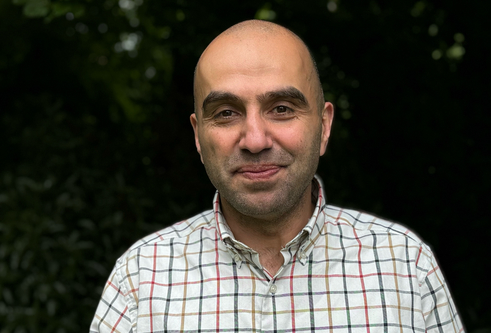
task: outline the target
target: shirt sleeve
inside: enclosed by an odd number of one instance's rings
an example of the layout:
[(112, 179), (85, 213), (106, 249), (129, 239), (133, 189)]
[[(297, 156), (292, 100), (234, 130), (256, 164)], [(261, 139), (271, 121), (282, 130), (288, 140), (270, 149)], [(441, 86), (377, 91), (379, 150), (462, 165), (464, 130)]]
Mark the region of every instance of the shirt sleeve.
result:
[(125, 333), (133, 332), (133, 321), (131, 318), (132, 302), (130, 296), (127, 292), (120, 274), (116, 265), (111, 274), (106, 284), (104, 289), (94, 317), (90, 327), (90, 333), (120, 332)]
[(464, 328), (455, 305), (453, 301), (448, 287), (446, 283), (442, 272), (436, 261), (435, 257), (432, 254), (429, 258), (429, 265), (427, 273), (421, 286), (421, 296), (427, 333), (464, 333)]

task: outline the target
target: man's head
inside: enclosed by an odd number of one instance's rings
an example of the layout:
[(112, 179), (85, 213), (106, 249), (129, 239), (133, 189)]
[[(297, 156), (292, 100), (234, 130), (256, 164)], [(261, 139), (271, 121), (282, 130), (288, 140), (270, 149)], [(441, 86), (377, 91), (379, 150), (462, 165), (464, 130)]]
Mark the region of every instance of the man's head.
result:
[(305, 44), (292, 32), (276, 24), (255, 20), (240, 23), (230, 28), (214, 39), (203, 53), (196, 68), (194, 89), (195, 99), (195, 112), (191, 117), (197, 149), (210, 179), (221, 195), (222, 205), (246, 216), (264, 219), (276, 219), (291, 211), (307, 193), (317, 168), (319, 156), (324, 154), (329, 136), (333, 113), (332, 104), (324, 102), (322, 90), (314, 62)]

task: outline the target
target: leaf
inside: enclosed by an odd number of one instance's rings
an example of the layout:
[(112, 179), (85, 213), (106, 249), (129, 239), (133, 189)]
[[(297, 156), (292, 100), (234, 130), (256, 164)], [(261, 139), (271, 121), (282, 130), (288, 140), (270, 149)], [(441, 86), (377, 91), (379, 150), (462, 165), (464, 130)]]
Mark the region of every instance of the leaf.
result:
[(80, 4), (72, 4), (71, 6), (70, 4), (70, 9), (69, 11), (73, 13), (74, 17), (77, 18), (83, 16), (85, 13), (85, 6)]
[(74, 7), (75, 6), (66, 3), (62, 3), (56, 2), (51, 4), (51, 11), (52, 9), (50, 16), (55, 17), (61, 16), (67, 13), (68, 12), (73, 12), (72, 7)]
[(46, 0), (30, 0), (24, 5), (23, 12), (25, 16), (30, 17), (42, 17), (46, 16), (49, 12), (50, 1)]
[(69, 12), (70, 12), (74, 15), (73, 16), (77, 18), (83, 16), (85, 12), (85, 8), (83, 5), (77, 4), (71, 4), (56, 2), (55, 2), (51, 4), (51, 11), (49, 15), (45, 18), (45, 22), (47, 23), (51, 22), (54, 18), (62, 16)]

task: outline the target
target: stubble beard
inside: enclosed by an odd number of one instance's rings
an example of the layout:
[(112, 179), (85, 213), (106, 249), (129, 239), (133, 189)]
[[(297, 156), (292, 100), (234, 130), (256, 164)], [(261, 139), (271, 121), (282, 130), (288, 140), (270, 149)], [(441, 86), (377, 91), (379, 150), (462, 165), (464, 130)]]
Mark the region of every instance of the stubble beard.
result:
[[(241, 152), (240, 155), (232, 157), (226, 162), (227, 166), (223, 167), (215, 167), (214, 163), (206, 163), (206, 158), (204, 163), (206, 171), (211, 181), (220, 194), (223, 206), (223, 200), (244, 219), (253, 219), (265, 221), (270, 221), (275, 223), (289, 214), (297, 208), (309, 187), (317, 169), (319, 158), (319, 152), (313, 147), (318, 147), (320, 142), (320, 137), (311, 148), (309, 154), (297, 158), (305, 158), (309, 161), (295, 161), (299, 164), (297, 169), (292, 169), (295, 157), (283, 150), (275, 152), (272, 151), (253, 155), (247, 152)], [(270, 188), (270, 185), (260, 183), (250, 186), (246, 189), (235, 188), (230, 185), (229, 177), (226, 174), (228, 165), (236, 165), (243, 162), (252, 163), (261, 163), (274, 162), (280, 164), (286, 164), (287, 177), (280, 182), (274, 185), (275, 188)], [(261, 191), (267, 193), (268, 200), (264, 200), (265, 195), (261, 195)]]

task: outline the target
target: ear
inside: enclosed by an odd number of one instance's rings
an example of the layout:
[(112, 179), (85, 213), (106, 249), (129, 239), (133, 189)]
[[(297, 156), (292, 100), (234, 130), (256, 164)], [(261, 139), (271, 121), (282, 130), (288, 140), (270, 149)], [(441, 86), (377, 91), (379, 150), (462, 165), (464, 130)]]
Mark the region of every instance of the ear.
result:
[(327, 149), (328, 139), (329, 139), (331, 130), (334, 112), (334, 108), (331, 102), (325, 102), (324, 108), (322, 112), (322, 133), (320, 151), (320, 156), (324, 155)]
[(201, 155), (201, 149), (199, 141), (198, 128), (198, 121), (196, 115), (196, 113), (192, 113), (190, 117), (191, 124), (193, 128), (194, 132), (195, 139), (195, 143), (197, 150), (197, 151), (200, 155), (200, 158), (203, 164), (203, 159)]

